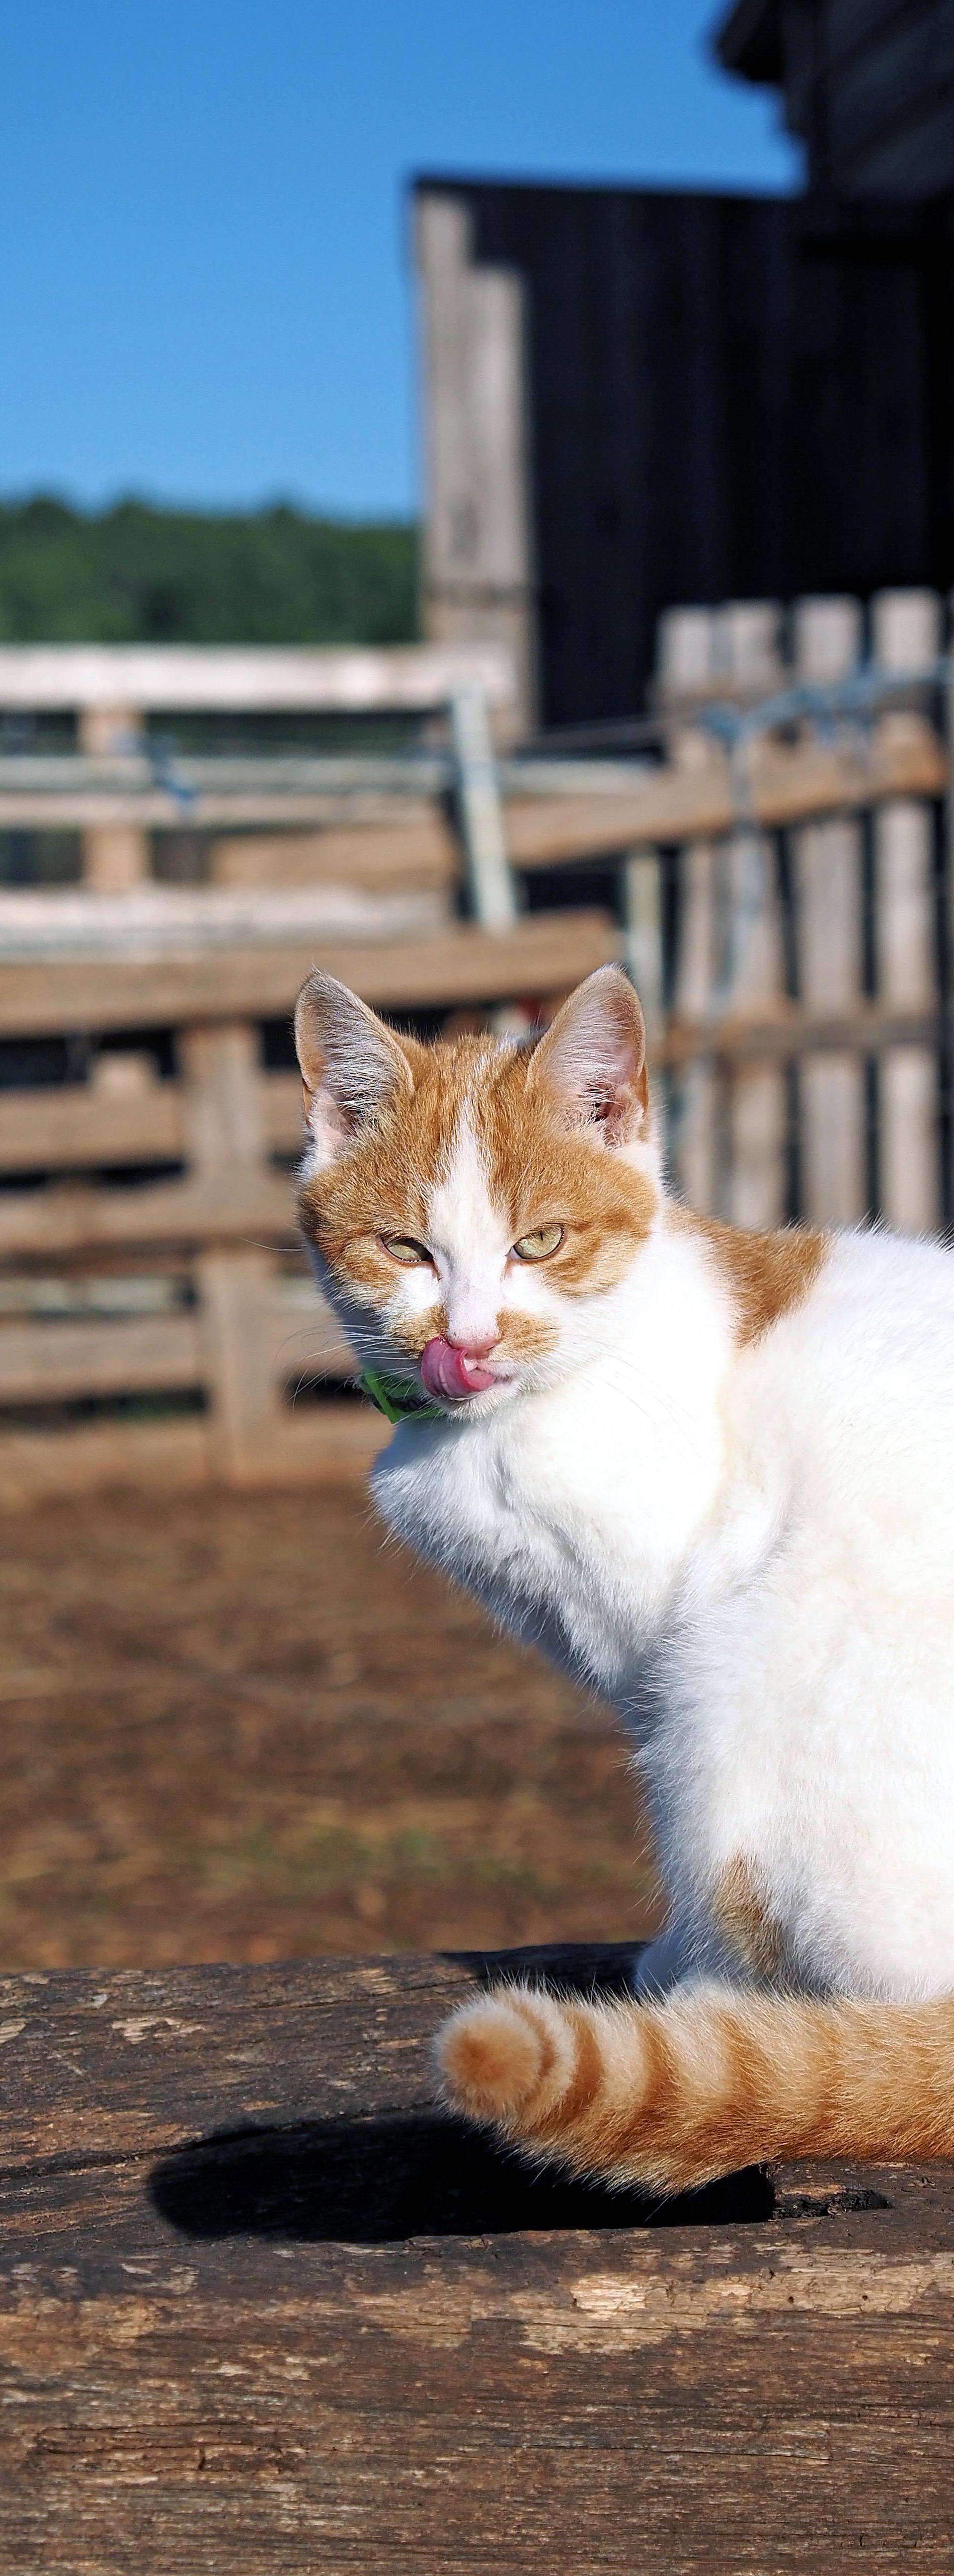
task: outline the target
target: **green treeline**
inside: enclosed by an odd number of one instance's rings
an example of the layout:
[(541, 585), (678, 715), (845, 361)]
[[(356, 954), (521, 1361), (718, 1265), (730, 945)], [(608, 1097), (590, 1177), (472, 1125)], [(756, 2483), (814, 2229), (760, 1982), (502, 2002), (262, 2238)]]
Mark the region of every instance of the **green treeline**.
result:
[(417, 632), (417, 532), (406, 523), (353, 524), (312, 517), (282, 502), (245, 515), (167, 509), (128, 499), (99, 514), (78, 512), (54, 497), (38, 496), (21, 503), (0, 504), (0, 642), (393, 643), (413, 640)]

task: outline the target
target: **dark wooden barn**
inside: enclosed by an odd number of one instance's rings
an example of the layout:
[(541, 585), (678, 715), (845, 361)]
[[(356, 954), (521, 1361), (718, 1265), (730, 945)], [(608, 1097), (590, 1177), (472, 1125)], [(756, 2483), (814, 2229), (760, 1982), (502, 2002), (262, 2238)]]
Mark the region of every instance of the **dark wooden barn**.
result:
[[(524, 717), (550, 725), (629, 714), (644, 702), (658, 611), (671, 604), (842, 590), (865, 596), (884, 586), (954, 581), (954, 192), (954, 79), (954, 0), (740, 0), (716, 39), (727, 68), (784, 87), (789, 121), (806, 140), (812, 186), (798, 197), (421, 178), (416, 189), (418, 255), (424, 293), (428, 502), (425, 561), (427, 627), (438, 636), (491, 632), (512, 642), (522, 669)], [(892, 127), (890, 194), (884, 117), (878, 158), (873, 93), (883, 100), (892, 83), (906, 105)]]
[(782, 92), (788, 129), (806, 146), (808, 186), (853, 198), (889, 197), (923, 205), (954, 188), (954, 0), (739, 0), (724, 19), (716, 37), (716, 53), (727, 70)]

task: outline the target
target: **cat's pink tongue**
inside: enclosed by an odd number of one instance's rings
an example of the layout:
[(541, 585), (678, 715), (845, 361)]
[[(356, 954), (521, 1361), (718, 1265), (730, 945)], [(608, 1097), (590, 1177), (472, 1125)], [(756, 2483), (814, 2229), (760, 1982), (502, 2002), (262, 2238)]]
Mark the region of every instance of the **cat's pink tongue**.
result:
[(420, 1364), (422, 1381), (427, 1392), (446, 1401), (457, 1401), (484, 1391), (494, 1383), (494, 1373), (482, 1366), (479, 1360), (469, 1357), (442, 1336), (436, 1336), (428, 1343), (423, 1352)]

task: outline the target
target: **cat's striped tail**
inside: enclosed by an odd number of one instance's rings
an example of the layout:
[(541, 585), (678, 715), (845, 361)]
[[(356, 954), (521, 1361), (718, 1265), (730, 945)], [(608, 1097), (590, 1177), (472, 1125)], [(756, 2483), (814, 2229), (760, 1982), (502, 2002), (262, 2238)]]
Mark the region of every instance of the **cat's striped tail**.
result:
[(907, 2004), (809, 2000), (699, 1983), (659, 2003), (568, 2001), (522, 1985), (501, 1986), (461, 2007), (438, 2034), (438, 2054), (446, 2097), (452, 2106), (547, 2163), (666, 2194), (697, 2185), (754, 2162), (834, 2155), (879, 2162), (954, 2155), (954, 1999)]

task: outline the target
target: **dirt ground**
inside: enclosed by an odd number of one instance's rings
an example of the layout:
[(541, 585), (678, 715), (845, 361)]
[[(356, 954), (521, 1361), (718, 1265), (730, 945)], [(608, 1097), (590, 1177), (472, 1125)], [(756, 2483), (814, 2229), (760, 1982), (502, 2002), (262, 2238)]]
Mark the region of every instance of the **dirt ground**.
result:
[(638, 1936), (655, 1922), (652, 1865), (613, 1720), (533, 1657), (503, 1645), (479, 1611), (384, 1540), (360, 1494), (344, 1495), (109, 1497), (67, 1501), (0, 1521), (0, 1695), (3, 1727), (0, 1966), (135, 1965)]

